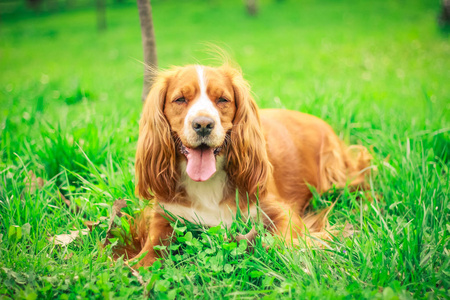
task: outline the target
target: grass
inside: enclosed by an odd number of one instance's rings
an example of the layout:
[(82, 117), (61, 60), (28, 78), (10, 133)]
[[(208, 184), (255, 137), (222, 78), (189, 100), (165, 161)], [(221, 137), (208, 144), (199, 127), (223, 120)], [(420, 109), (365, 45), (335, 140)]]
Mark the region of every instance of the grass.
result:
[[(200, 62), (214, 63), (204, 51), (204, 42), (213, 42), (228, 48), (251, 84), (260, 107), (279, 107), (311, 113), (325, 119), (345, 141), (371, 146), (377, 171), (371, 179), (369, 195), (376, 195), (375, 199), (345, 190), (314, 197), (313, 206), (319, 208), (337, 202), (330, 219), (333, 224), (351, 223), (357, 231), (351, 238), (337, 240), (328, 251), (294, 250), (279, 245), (266, 252), (259, 239), (252, 255), (245, 251), (246, 245), (227, 242), (222, 228), (194, 229), (177, 224), (178, 241), (166, 249), (169, 258), (152, 268), (138, 270), (146, 283), (142, 285), (122, 260), (112, 262), (110, 246), (98, 246), (105, 239), (108, 224), (102, 217), (110, 216), (114, 199), (127, 198), (126, 213), (133, 215), (147, 204), (134, 196), (134, 153), (137, 141), (143, 67), (140, 62), (142, 54), (137, 10), (134, 3), (110, 4), (107, 12), (108, 30), (100, 33), (96, 31), (95, 9), (91, 8), (34, 15), (29, 13), (2, 16), (0, 27), (0, 157), (0, 298), (10, 299), (59, 298), (63, 299), (156, 297), (161, 299), (178, 297), (225, 298), (372, 298), (389, 299), (430, 298), (445, 299), (450, 297), (450, 200), (449, 176), (450, 144), (450, 45), (448, 37), (440, 33), (436, 24), (438, 1), (307, 1), (262, 1), (259, 15), (254, 18), (247, 16), (240, 1), (152, 1), (160, 67)], [(55, 245), (48, 237), (86, 228), (85, 220), (101, 222), (87, 235), (82, 235), (67, 246)], [(43, 188), (29, 189), (29, 170), (46, 180)], [(124, 217), (115, 217), (118, 230), (128, 230)], [(262, 232), (261, 237), (267, 244), (277, 244), (276, 240)], [(231, 231), (248, 230), (247, 226), (236, 221)], [(60, 189), (71, 203), (69, 208), (57, 193)]]

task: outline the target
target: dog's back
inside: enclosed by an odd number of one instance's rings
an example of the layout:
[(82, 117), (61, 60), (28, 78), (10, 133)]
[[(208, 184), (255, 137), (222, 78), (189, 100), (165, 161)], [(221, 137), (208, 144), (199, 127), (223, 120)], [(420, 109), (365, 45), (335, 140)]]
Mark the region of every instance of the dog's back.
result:
[(320, 192), (324, 192), (333, 186), (343, 187), (346, 183), (355, 184), (361, 183), (364, 176), (364, 169), (370, 165), (370, 156), (365, 147), (357, 146), (359, 153), (353, 154), (355, 146), (347, 147), (337, 136), (331, 127), (324, 121), (312, 115), (288, 110), (266, 109), (259, 112), (266, 140), (269, 159), (273, 167), (273, 176), (272, 180), (281, 198), (288, 202), (298, 213), (302, 213), (307, 206), (311, 197), (310, 185), (314, 187)]

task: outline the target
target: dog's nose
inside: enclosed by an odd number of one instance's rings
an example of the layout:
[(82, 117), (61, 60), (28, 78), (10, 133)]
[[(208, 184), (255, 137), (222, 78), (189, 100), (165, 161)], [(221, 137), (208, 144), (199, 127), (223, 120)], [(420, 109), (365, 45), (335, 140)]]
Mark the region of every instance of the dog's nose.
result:
[(195, 132), (199, 135), (203, 137), (209, 135), (213, 129), (215, 125), (215, 124), (214, 120), (208, 117), (202, 116), (195, 118), (192, 123), (192, 126)]

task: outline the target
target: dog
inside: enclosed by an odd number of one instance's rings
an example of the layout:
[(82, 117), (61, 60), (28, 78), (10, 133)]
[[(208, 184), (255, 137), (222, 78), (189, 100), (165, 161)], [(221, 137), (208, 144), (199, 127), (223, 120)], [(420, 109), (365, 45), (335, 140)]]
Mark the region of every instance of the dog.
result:
[(226, 64), (220, 67), (193, 65), (172, 68), (158, 74), (145, 102), (139, 128), (139, 136), (136, 157), (136, 192), (140, 197), (154, 201), (148, 230), (149, 234), (138, 257), (144, 255), (139, 265), (150, 266), (161, 255), (152, 247), (169, 243), (173, 232), (167, 212), (193, 222), (207, 226), (230, 225), (238, 208), (248, 218), (256, 217), (260, 208), (264, 225), (271, 231), (290, 242), (310, 227), (302, 218), (312, 196), (311, 187), (322, 193), (334, 186), (341, 187), (346, 185), (357, 186), (363, 185), (371, 157), (363, 146), (346, 146), (327, 123), (314, 116), (294, 111), (274, 109), (259, 110), (251, 94), (249, 86), (238, 69)]

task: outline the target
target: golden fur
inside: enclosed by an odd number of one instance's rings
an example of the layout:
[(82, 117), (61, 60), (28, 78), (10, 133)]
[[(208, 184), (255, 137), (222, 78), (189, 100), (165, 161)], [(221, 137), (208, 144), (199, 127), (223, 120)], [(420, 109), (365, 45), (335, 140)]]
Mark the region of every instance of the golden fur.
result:
[[(342, 187), (347, 184), (360, 185), (364, 183), (365, 169), (369, 166), (370, 156), (362, 145), (347, 147), (336, 135), (328, 124), (314, 116), (287, 110), (259, 110), (251, 95), (249, 87), (239, 71), (225, 64), (220, 68), (201, 67), (205, 77), (207, 95), (220, 117), (221, 126), (226, 135), (218, 157), (223, 157), (225, 162), (222, 168), (226, 173), (226, 181), (218, 208), (236, 210), (236, 189), (239, 193), (239, 205), (245, 212), (248, 205), (254, 207), (258, 198), (266, 227), (283, 237), (291, 241), (292, 237), (303, 233), (305, 226), (319, 230), (323, 229), (324, 223), (317, 219), (310, 221), (301, 219), (312, 195), (309, 185), (315, 187), (319, 193), (326, 191), (334, 185)], [(186, 191), (186, 184), (181, 184), (186, 159), (179, 149), (181, 144), (189, 146), (189, 140), (185, 137), (187, 111), (198, 101), (201, 91), (201, 84), (197, 75), (198, 66), (174, 67), (159, 74), (146, 100), (140, 124), (136, 161), (137, 195), (154, 201), (150, 224), (144, 223), (141, 227), (148, 227), (149, 233), (144, 243), (140, 253), (149, 252), (139, 264), (150, 265), (159, 254), (152, 247), (161, 243), (168, 243), (168, 239), (172, 234), (172, 229), (159, 205), (169, 204), (182, 210), (193, 209), (193, 196)]]

